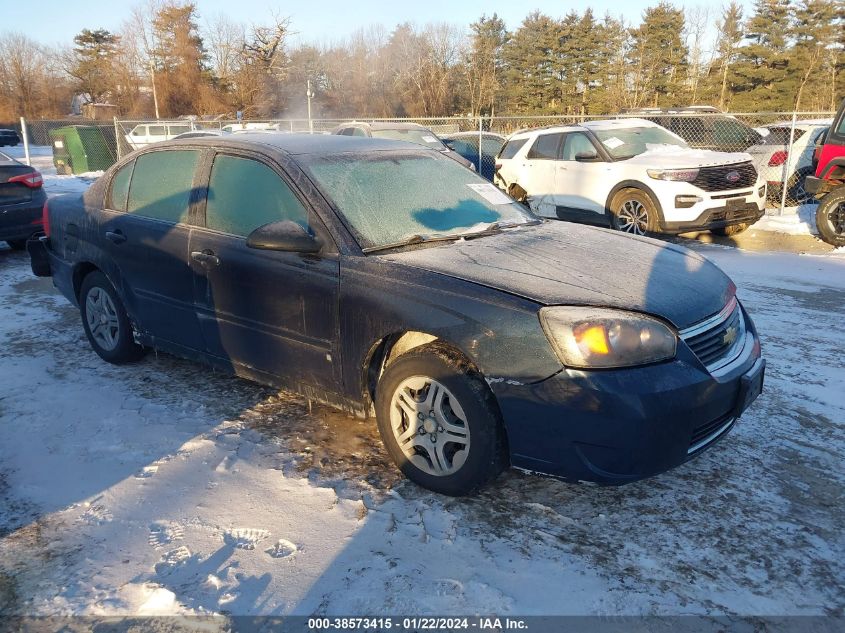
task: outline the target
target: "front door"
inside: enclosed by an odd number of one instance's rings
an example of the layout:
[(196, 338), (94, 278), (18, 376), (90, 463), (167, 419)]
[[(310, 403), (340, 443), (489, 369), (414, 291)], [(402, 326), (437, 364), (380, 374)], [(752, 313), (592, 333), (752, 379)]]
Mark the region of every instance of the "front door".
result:
[[(232, 367), (279, 377), (290, 386), (309, 385), (336, 391), (340, 378), (340, 360), (337, 348), (339, 257), (325, 230), (279, 172), (255, 157), (220, 153), (214, 159), (210, 173), (205, 216), (205, 228), (194, 230), (190, 239), (191, 267), (194, 273), (194, 300), (207, 352)], [(325, 249), (317, 255), (255, 249), (246, 246), (246, 237), (259, 226), (282, 220), (292, 220), (323, 239)]]
[[(589, 137), (580, 131), (567, 134), (564, 140), (560, 160), (557, 164), (556, 179), (556, 188), (559, 193), (557, 215), (562, 218), (584, 221), (601, 221), (604, 217), (606, 198), (613, 183), (609, 176), (610, 165), (599, 157), (598, 151)], [(597, 158), (589, 161), (584, 160), (585, 155), (593, 155)], [(575, 160), (578, 154), (582, 155), (582, 161)]]

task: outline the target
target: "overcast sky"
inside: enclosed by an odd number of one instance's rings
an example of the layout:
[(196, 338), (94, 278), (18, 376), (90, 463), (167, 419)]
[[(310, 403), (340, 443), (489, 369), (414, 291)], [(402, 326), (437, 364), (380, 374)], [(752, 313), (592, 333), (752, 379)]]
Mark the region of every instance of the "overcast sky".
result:
[[(390, 30), (398, 23), (409, 21), (420, 24), (443, 21), (466, 26), (485, 13), (489, 16), (494, 12), (504, 19), (509, 29), (515, 29), (526, 15), (535, 8), (557, 18), (574, 9), (580, 12), (590, 5), (599, 18), (609, 11), (615, 17), (623, 16), (627, 23), (638, 23), (644, 9), (659, 0), (595, 0), (588, 3), (540, 0), (524, 3), (510, 0), (427, 0), (418, 3), (390, 2), (371, 0), (329, 0), (322, 2), (273, 3), (266, 0), (196, 0), (201, 23), (223, 13), (234, 19), (248, 23), (260, 23), (269, 21), (273, 12), (292, 19), (292, 30), (298, 32), (297, 41), (325, 43), (341, 39), (360, 27), (380, 22)], [(45, 44), (68, 44), (82, 28), (119, 30), (134, 3), (124, 0), (40, 0), (34, 13), (31, 3), (3, 0), (1, 31), (20, 31)], [(675, 5), (691, 7), (700, 4), (711, 4), (714, 22), (721, 4), (715, 2), (679, 2)], [(745, 0), (747, 14), (751, 3)]]

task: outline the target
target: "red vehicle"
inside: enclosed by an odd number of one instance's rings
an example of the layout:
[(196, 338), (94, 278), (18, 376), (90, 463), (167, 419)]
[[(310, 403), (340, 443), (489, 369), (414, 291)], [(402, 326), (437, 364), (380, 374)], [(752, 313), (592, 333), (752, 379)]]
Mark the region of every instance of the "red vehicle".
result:
[(813, 158), (815, 165), (815, 175), (806, 177), (804, 188), (807, 192), (819, 199), (820, 203), (816, 213), (816, 221), (820, 236), (825, 241), (836, 246), (845, 246), (845, 101), (843, 101), (821, 145), (817, 147)]

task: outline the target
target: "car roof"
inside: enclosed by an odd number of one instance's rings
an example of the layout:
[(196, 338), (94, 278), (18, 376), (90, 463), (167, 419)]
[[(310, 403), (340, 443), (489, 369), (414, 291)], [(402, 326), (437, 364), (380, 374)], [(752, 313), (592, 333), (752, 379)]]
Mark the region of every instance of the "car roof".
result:
[[(439, 135), (443, 139), (450, 139), (473, 138), (478, 138), (480, 132), (475, 131), (471, 132), (461, 132)], [(493, 138), (504, 140), (504, 136), (497, 133), (485, 131), (481, 133), (482, 137)]]
[(191, 144), (221, 148), (239, 148), (261, 146), (269, 146), (289, 155), (330, 154), (348, 152), (362, 152), (388, 150), (398, 150), (432, 151), (440, 154), (435, 150), (426, 148), (418, 144), (402, 141), (364, 137), (320, 134), (272, 134), (256, 132), (246, 132), (234, 135), (177, 139), (155, 144), (156, 148), (180, 146)]
[(337, 127), (350, 127), (354, 126), (361, 127), (366, 127), (372, 130), (397, 130), (410, 129), (427, 130), (429, 129), (417, 123), (409, 122), (364, 122), (352, 121), (350, 122), (342, 123)]
[[(827, 119), (814, 119), (800, 120), (796, 121), (796, 127), (803, 127), (827, 126), (832, 125), (833, 119), (829, 118)], [(791, 127), (793, 121), (789, 120), (768, 124), (762, 127), (770, 128), (773, 127)]]
[(523, 138), (539, 132), (550, 133), (592, 130), (625, 129), (636, 127), (655, 127), (660, 128), (661, 126), (648, 120), (631, 117), (616, 119), (604, 119), (577, 123), (558, 125), (554, 125), (537, 128), (533, 128), (517, 131), (510, 138)]

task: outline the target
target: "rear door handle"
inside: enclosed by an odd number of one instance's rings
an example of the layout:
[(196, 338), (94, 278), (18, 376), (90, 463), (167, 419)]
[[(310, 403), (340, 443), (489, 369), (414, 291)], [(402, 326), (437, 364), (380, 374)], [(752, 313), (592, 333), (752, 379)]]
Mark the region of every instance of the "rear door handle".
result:
[(192, 260), (206, 266), (215, 266), (219, 265), (219, 259), (211, 250), (205, 250), (203, 251), (193, 251), (190, 253)]
[(120, 244), (127, 241), (127, 237), (119, 229), (115, 231), (105, 231), (105, 237), (111, 241), (116, 244)]

